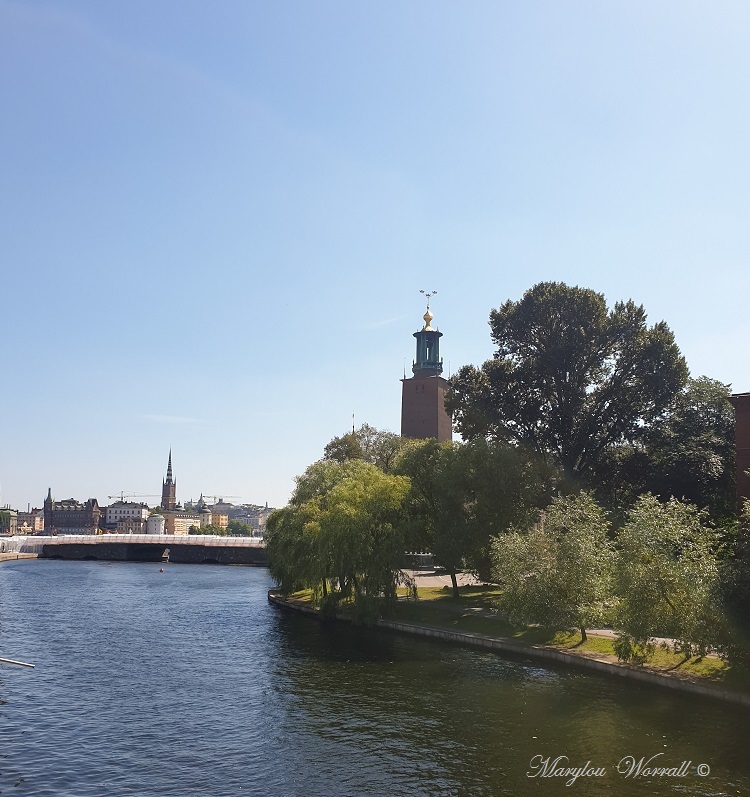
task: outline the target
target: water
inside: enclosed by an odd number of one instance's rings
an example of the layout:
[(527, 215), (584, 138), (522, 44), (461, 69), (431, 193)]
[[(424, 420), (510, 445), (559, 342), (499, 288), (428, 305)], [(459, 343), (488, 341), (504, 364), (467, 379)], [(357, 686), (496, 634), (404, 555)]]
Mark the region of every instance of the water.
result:
[[(750, 712), (725, 704), (613, 679), (405, 637), (341, 627), (331, 629), (267, 605), (269, 578), (263, 569), (168, 565), (160, 575), (158, 565), (92, 562), (20, 561), (0, 565), (0, 655), (36, 663), (34, 671), (3, 665), (0, 671), (0, 794), (43, 796), (260, 795), (291, 797), (557, 795), (750, 795), (750, 765), (746, 730)], [(604, 777), (579, 778), (570, 788), (561, 777), (528, 778), (534, 755), (569, 757), (571, 765), (606, 767)], [(615, 769), (626, 755), (649, 757), (661, 753), (654, 763), (670, 766), (692, 761), (687, 777), (624, 779)], [(703, 778), (694, 772), (697, 764), (707, 764), (711, 773)]]

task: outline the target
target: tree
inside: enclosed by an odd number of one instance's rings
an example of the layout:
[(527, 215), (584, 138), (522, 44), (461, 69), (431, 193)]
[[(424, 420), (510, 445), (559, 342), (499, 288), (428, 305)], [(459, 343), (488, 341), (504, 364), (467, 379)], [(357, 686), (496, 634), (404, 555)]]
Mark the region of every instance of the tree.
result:
[(623, 511), (633, 503), (641, 493), (650, 492), (665, 500), (671, 497), (680, 498), (708, 510), (714, 520), (721, 523), (736, 518), (734, 410), (728, 400), (730, 387), (706, 377), (688, 380), (686, 385), (674, 398), (662, 417), (643, 430), (640, 442), (617, 445), (610, 449), (596, 466), (594, 480), (599, 486), (599, 492), (610, 505)]
[(618, 303), (609, 312), (603, 295), (587, 289), (551, 282), (535, 284), (518, 302), (508, 301), (490, 315), (491, 337), (497, 348), (495, 357), (478, 368), (464, 365), (451, 380), (445, 404), (463, 438), (489, 437), (529, 446), (576, 477), (589, 476), (606, 451), (618, 443), (639, 438), (643, 429), (658, 418), (687, 379), (687, 367), (669, 329), (663, 321), (648, 328), (644, 309), (631, 301)]
[(412, 443), (403, 450), (395, 466), (397, 472), (410, 476), (411, 488), (406, 502), (415, 546), (430, 550), (436, 563), (445, 568), (451, 577), (454, 597), (459, 598), (457, 573), (468, 566), (484, 577), (489, 577), (489, 550), (491, 537), (524, 520), (533, 512), (548, 501), (550, 490), (550, 473), (538, 458), (521, 449), (480, 439), (464, 444), (446, 442), (442, 444), (433, 439)]
[(746, 666), (750, 666), (750, 501), (745, 500), (743, 510), (728, 546), (728, 554), (720, 563), (720, 577), (719, 582), (722, 606), (731, 630), (727, 651), (730, 656), (743, 662)]
[(324, 459), (341, 463), (351, 460), (358, 459), (375, 465), (387, 473), (391, 471), (398, 453), (407, 441), (395, 433), (375, 428), (365, 423), (356, 430), (334, 438), (324, 447)]
[(227, 530), (230, 536), (252, 536), (254, 532), (254, 529), (252, 525), (243, 523), (236, 520), (228, 520)]
[(689, 380), (686, 386), (676, 397), (666, 416), (651, 427), (646, 434), (645, 445), (651, 464), (648, 490), (666, 498), (673, 496), (707, 509), (716, 518), (736, 517), (735, 466), (735, 423), (734, 410), (728, 400), (730, 393), (729, 386), (705, 377)]
[(627, 522), (618, 536), (617, 588), (619, 603), (615, 621), (620, 634), (614, 646), (620, 658), (642, 663), (654, 652), (654, 638), (661, 636), (675, 639), (675, 650), (689, 656), (696, 653), (704, 655), (727, 635), (719, 599), (718, 578), (719, 572), (718, 555), (719, 539), (716, 531), (706, 523), (706, 513), (692, 505), (673, 499), (663, 504), (654, 495), (642, 495), (629, 513)]
[(493, 578), (502, 588), (501, 606), (512, 620), (555, 627), (579, 627), (583, 641), (587, 640), (586, 629), (604, 622), (612, 597), (613, 548), (608, 536), (609, 524), (606, 515), (590, 494), (582, 494), (554, 499), (536, 526), (523, 532), (517, 531), (496, 537), (493, 543)]
[(400, 566), (405, 548), (405, 530), (402, 507), (410, 485), (408, 478), (386, 474), (374, 465), (356, 460), (340, 463), (331, 461), (314, 463), (297, 481), (297, 487), (288, 507), (271, 514), (267, 526), (267, 554), (272, 575), (286, 592), (300, 586), (310, 587), (327, 597), (332, 586), (334, 600), (353, 593), (356, 619), (372, 620), (378, 601), (388, 610), (396, 596), (396, 586), (402, 580)]

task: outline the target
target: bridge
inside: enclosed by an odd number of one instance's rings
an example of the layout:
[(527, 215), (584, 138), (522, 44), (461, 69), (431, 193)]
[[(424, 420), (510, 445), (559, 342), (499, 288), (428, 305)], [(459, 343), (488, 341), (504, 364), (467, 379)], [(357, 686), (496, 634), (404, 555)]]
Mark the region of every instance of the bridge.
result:
[(130, 561), (153, 562), (169, 561), (173, 563), (267, 565), (265, 544), (262, 539), (249, 537), (224, 537), (204, 535), (104, 534), (97, 535), (18, 536), (0, 540), (0, 552), (35, 553), (41, 558), (81, 560)]

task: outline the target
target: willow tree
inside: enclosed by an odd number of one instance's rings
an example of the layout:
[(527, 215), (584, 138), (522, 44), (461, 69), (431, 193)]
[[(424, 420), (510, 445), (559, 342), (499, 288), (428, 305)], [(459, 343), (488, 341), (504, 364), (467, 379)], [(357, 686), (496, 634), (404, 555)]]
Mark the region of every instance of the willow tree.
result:
[(609, 537), (609, 523), (603, 510), (588, 493), (556, 498), (541, 516), (540, 522), (531, 528), (499, 536), (493, 542), (493, 578), (502, 588), (501, 606), (513, 620), (525, 623), (536, 623), (552, 627), (578, 627), (585, 642), (587, 629), (605, 621), (612, 603), (614, 553)]
[(282, 586), (295, 584), (311, 588), (325, 595), (331, 591), (331, 598), (353, 595), (358, 616), (368, 619), (372, 617), (378, 603), (384, 604), (386, 612), (395, 598), (397, 585), (402, 578), (400, 567), (405, 548), (406, 526), (404, 522), (403, 504), (410, 485), (408, 477), (384, 474), (377, 466), (358, 460), (340, 463), (332, 461), (314, 463), (297, 481), (297, 487), (288, 507), (273, 514), (269, 521), (267, 553), (271, 572)]
[(702, 655), (725, 641), (727, 632), (719, 591), (719, 534), (707, 523), (707, 514), (693, 505), (672, 499), (663, 504), (650, 494), (641, 496), (628, 515), (627, 522), (618, 535), (617, 590), (619, 603), (615, 624), (620, 633), (614, 647), (620, 658), (642, 663), (653, 653), (657, 636), (675, 639), (675, 650), (687, 656), (697, 653)]

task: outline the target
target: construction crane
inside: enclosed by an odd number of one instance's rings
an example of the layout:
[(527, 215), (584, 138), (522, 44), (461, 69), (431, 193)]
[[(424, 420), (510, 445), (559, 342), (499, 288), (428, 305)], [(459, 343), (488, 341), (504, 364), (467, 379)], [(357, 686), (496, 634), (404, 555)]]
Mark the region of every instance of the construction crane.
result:
[(241, 499), (242, 497), (240, 496), (223, 494), (219, 495), (203, 495), (204, 500), (213, 504), (217, 503), (217, 499), (220, 501), (224, 502), (225, 499)]
[(130, 493), (126, 494), (123, 490), (119, 495), (111, 495), (107, 496), (109, 500), (116, 499), (124, 503), (124, 498), (149, 497), (162, 497), (157, 494), (142, 494)]

